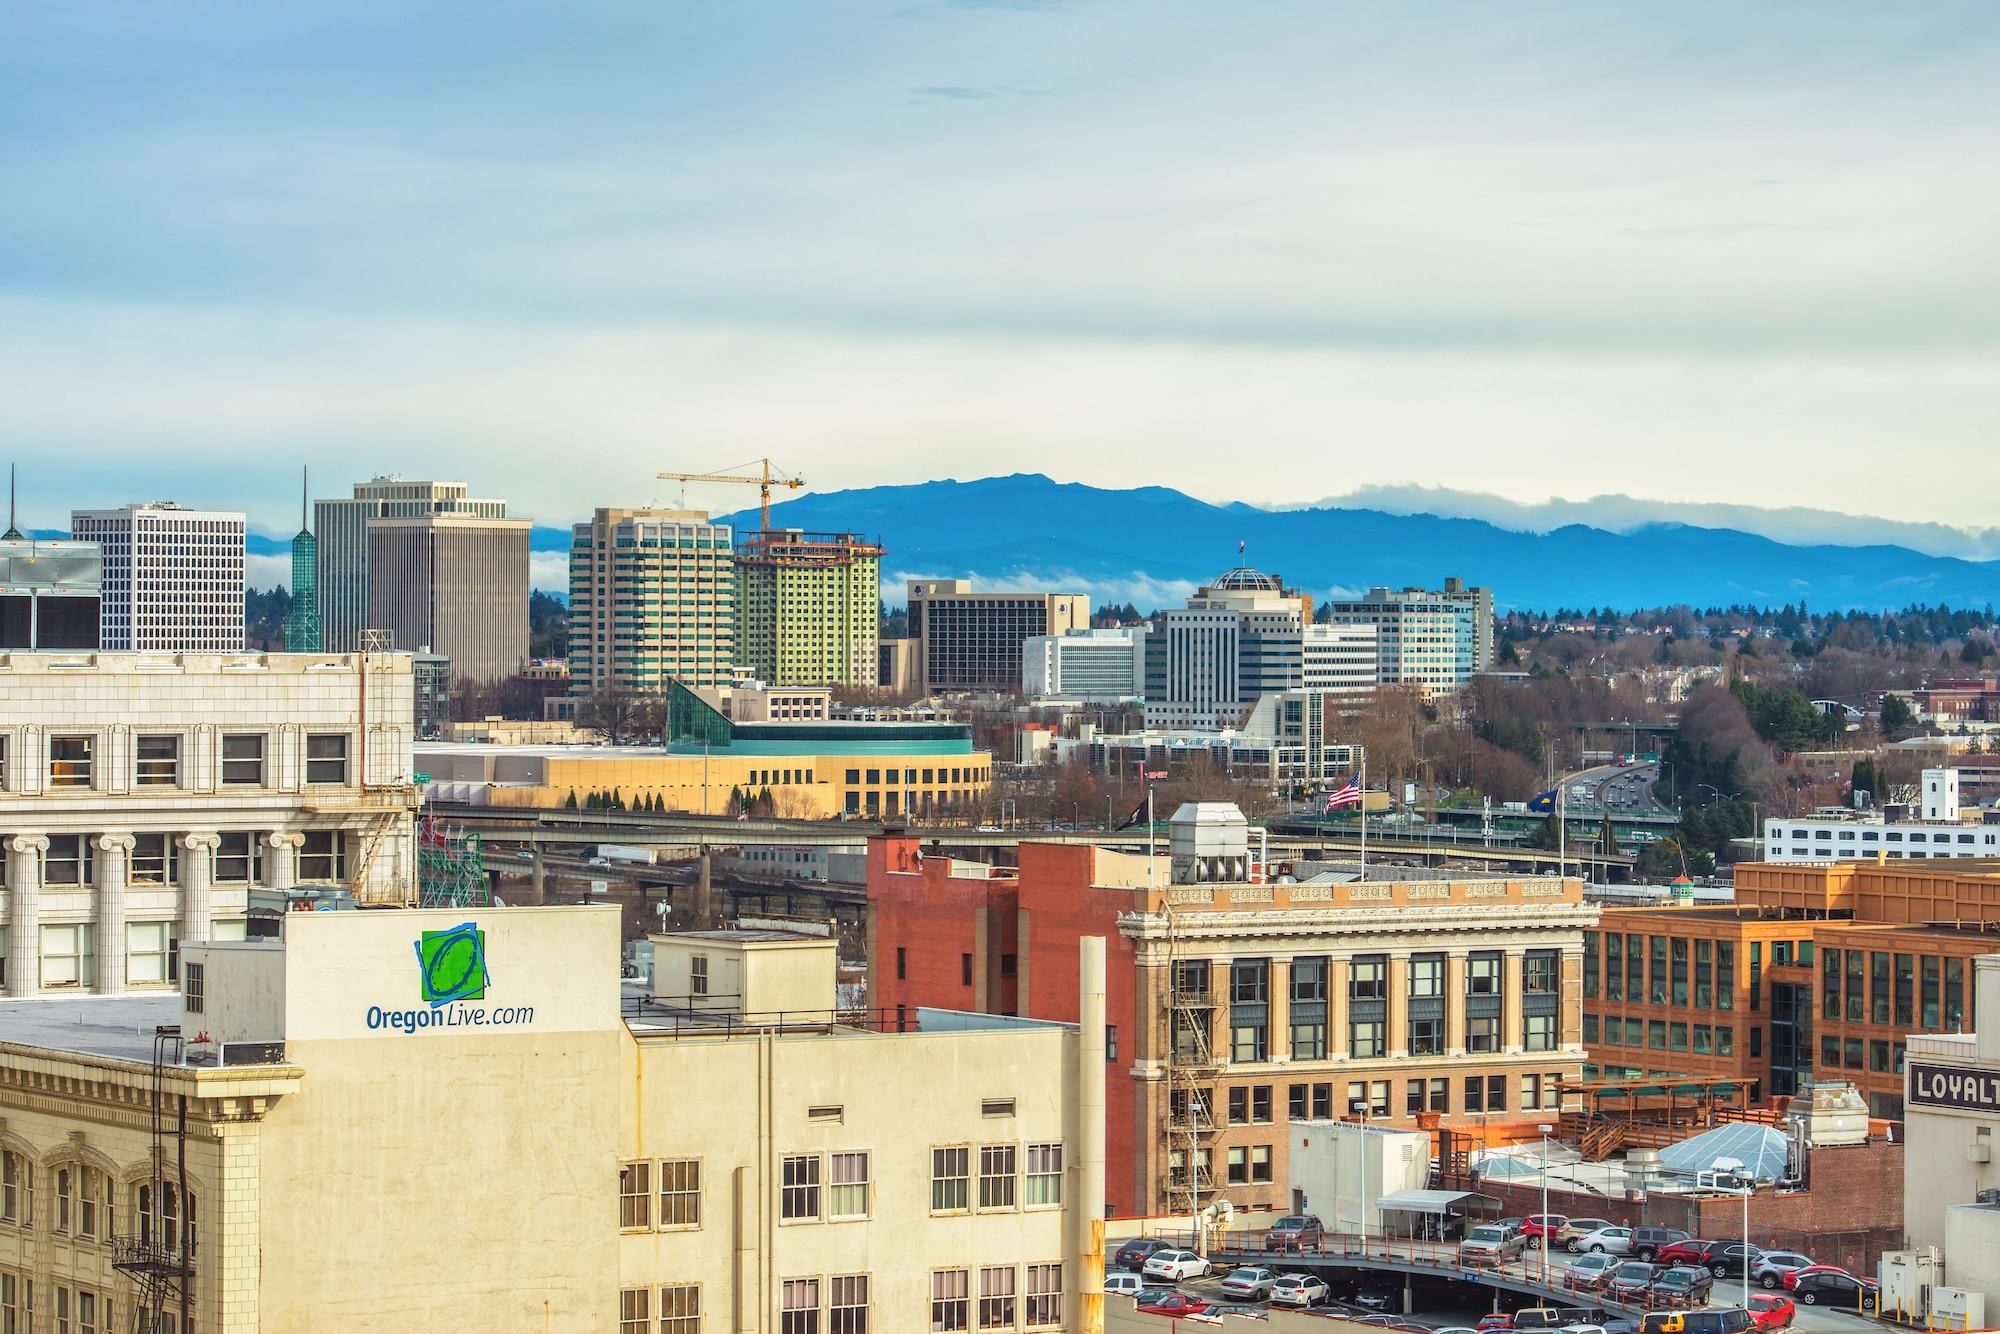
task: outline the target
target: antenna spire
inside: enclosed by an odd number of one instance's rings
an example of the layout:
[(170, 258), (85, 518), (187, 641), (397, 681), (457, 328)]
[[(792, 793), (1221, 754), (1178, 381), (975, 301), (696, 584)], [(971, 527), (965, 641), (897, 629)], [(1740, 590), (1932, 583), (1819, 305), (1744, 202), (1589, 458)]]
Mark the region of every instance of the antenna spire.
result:
[(0, 540), (21, 540), (23, 536), (17, 526), (17, 465), (10, 462), (9, 509), (9, 525), (4, 535), (0, 535)]
[(309, 531), (309, 466), (302, 466), (301, 519), (301, 531)]

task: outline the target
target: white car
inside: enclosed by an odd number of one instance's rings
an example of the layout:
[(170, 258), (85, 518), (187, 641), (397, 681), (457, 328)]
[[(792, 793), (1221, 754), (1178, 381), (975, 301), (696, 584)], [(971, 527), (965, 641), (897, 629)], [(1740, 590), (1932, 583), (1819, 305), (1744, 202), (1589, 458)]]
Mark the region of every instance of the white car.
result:
[(1575, 1243), (1576, 1250), (1581, 1253), (1600, 1253), (1624, 1256), (1632, 1253), (1633, 1228), (1615, 1226), (1598, 1229), (1578, 1239)]
[(1207, 1275), (1211, 1267), (1206, 1259), (1191, 1251), (1179, 1250), (1164, 1250), (1155, 1253), (1146, 1260), (1143, 1272), (1147, 1276), (1167, 1279), (1175, 1282)]
[(1105, 1274), (1103, 1291), (1108, 1294), (1120, 1294), (1134, 1297), (1145, 1285), (1140, 1275), (1125, 1271), (1116, 1271)]
[(1220, 1283), (1219, 1289), (1223, 1296), (1254, 1301), (1270, 1296), (1277, 1276), (1272, 1270), (1258, 1267), (1241, 1267), (1231, 1271)]
[(1305, 1274), (1288, 1274), (1277, 1277), (1271, 1286), (1270, 1299), (1273, 1304), (1306, 1307), (1326, 1300), (1330, 1294), (1330, 1288), (1325, 1282), (1313, 1276)]

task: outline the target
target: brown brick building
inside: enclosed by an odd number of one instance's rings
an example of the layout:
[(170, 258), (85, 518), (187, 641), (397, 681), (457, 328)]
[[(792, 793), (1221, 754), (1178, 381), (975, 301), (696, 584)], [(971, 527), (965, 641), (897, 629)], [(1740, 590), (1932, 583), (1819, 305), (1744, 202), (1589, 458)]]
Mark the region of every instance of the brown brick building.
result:
[(1755, 1102), (1792, 1093), (1815, 1078), (1849, 1078), (1867, 1095), (1872, 1116), (1901, 1119), (1905, 1036), (1913, 1032), (1961, 1032), (1971, 1011), (1972, 957), (2000, 946), (2000, 865), (1913, 866), (1906, 863), (1849, 862), (1813, 865), (1749, 863), (1737, 867), (1735, 906), (1610, 908), (1584, 942), (1582, 1033), (1589, 1055), (1586, 1076), (1687, 1074), (1741, 1079)]

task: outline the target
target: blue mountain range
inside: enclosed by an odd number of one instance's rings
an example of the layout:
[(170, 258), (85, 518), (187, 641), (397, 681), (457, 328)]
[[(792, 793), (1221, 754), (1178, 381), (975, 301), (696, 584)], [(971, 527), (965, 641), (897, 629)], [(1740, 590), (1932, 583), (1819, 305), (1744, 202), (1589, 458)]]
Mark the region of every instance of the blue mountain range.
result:
[[(1213, 504), (1165, 487), (1106, 489), (1020, 473), (1009, 476), (857, 489), (802, 496), (773, 505), (774, 526), (856, 532), (884, 543), (883, 582), (893, 604), (905, 577), (967, 577), (983, 588), (1038, 586), (1089, 592), (1096, 601), (1134, 602), (1142, 611), (1176, 603), (1194, 586), (1237, 564), (1255, 565), (1318, 597), (1381, 585), (1437, 587), (1447, 575), (1492, 587), (1502, 608), (1776, 605), (1803, 599), (1815, 609), (1886, 610), (1916, 603), (1985, 606), (2000, 594), (2000, 562), (1933, 556), (1895, 545), (1791, 545), (1742, 531), (1663, 522), (1617, 532), (1575, 524), (1541, 532), (1511, 530), (1482, 520), (1335, 507), (1271, 510), (1240, 503)], [(728, 516), (740, 529), (756, 527), (755, 509)]]

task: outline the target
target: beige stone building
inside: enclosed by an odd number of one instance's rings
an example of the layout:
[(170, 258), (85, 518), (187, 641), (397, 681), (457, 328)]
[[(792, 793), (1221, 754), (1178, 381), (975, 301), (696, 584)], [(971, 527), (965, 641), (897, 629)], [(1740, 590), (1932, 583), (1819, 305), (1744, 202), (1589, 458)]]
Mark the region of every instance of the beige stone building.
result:
[(40, 653), (0, 654), (0, 875), (0, 974), (10, 995), (171, 988), (180, 942), (242, 937), (250, 891), (338, 886), (363, 899), (404, 902), (413, 880), (415, 791), (411, 771), (411, 665), (409, 655)]
[(573, 524), (569, 566), (569, 665), (571, 694), (586, 696), (612, 690), (663, 692), (675, 681), (697, 688), (726, 688), (736, 675), (738, 635), (737, 582), (732, 527), (712, 522), (707, 512), (675, 509), (599, 508), (588, 523)]
[[(188, 947), (182, 996), (0, 1002), (0, 1319), (32, 1293), (37, 1332), (87, 1303), (99, 1329), (131, 1329), (140, 1307), (193, 1316), (139, 1327), (227, 1332), (481, 1328), (665, 1334), (792, 1330), (895, 1331), (928, 1327), (1072, 1330), (1101, 1198), (1103, 1028), (923, 1010), (886, 1024), (835, 1006), (832, 942), (747, 931), (655, 937), (656, 998), (620, 989), (616, 909), (518, 908), (297, 913), (282, 939)], [(1102, 1015), (1102, 954), (1085, 947), (1082, 1007)], [(151, 1024), (175, 1024), (183, 1042), (155, 1069)]]
[(488, 682), (519, 671), (529, 659), (530, 519), (449, 511), (418, 515), (372, 518), (367, 521), (368, 628), (388, 630), (394, 650), (431, 652), (449, 658), (452, 676)]

